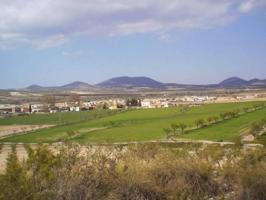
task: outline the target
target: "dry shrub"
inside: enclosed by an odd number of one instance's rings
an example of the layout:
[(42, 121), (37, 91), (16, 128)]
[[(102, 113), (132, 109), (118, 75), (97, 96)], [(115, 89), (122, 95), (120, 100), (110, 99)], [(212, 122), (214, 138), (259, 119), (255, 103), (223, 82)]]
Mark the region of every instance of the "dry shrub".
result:
[(115, 178), (112, 183), (113, 185), (113, 189), (110, 193), (109, 198), (114, 199), (131, 199), (142, 200), (155, 199), (153, 200), (160, 199), (166, 199), (165, 196), (160, 189), (154, 183), (151, 177), (150, 173), (153, 161), (156, 154), (160, 150), (148, 145), (149, 146), (133, 145), (129, 146), (127, 151), (120, 159), (117, 163), (116, 170)]
[(186, 154), (177, 154), (166, 152), (158, 157), (154, 161), (153, 166), (150, 171), (150, 176), (156, 185), (163, 192), (161, 193), (167, 194), (167, 199), (203, 199), (207, 199), (212, 196), (217, 196), (219, 189), (218, 183), (214, 179), (213, 169), (211, 165), (193, 156)]
[(266, 200), (266, 153), (265, 149), (257, 149), (259, 150), (247, 152), (246, 154), (243, 154), (239, 164), (240, 166), (238, 172), (238, 182), (237, 199), (242, 200)]
[(65, 148), (61, 150), (59, 157), (61, 161), (61, 167), (57, 170), (56, 190), (57, 190), (56, 194), (55, 199), (62, 200), (69, 200), (92, 199), (105, 199), (110, 189), (110, 183), (112, 179), (111, 177), (113, 173), (114, 167), (111, 167), (114, 162), (106, 156), (98, 153), (98, 152), (90, 154), (88, 157), (78, 145), (72, 145), (71, 148)]
[(242, 174), (239, 174), (239, 188), (237, 194), (237, 199), (242, 200), (266, 200), (266, 163), (256, 164), (256, 166), (250, 167), (246, 169), (240, 170)]
[[(55, 156), (46, 146), (41, 146), (34, 150), (27, 148), (29, 153), (29, 159), (27, 163), (20, 163), (14, 158), (6, 175), (0, 176), (0, 191), (7, 191), (7, 188), (14, 188), (18, 182), (23, 190), (14, 189), (9, 191), (16, 191), (16, 197), (28, 197), (26, 199), (85, 200), (103, 200), (107, 199), (116, 200), (170, 200), (174, 199), (179, 200), (198, 200), (221, 199), (225, 196), (227, 199), (246, 200), (265, 200), (266, 195), (265, 191), (266, 185), (266, 151), (263, 149), (256, 151), (245, 152), (234, 149), (215, 147), (189, 147), (189, 150), (184, 147), (180, 148), (169, 148), (152, 144), (146, 145), (132, 145), (121, 148), (103, 147), (84, 147), (69, 144), (71, 145), (63, 147)], [(0, 196), (0, 199), (10, 199), (10, 192)], [(23, 180), (18, 178), (23, 176)]]

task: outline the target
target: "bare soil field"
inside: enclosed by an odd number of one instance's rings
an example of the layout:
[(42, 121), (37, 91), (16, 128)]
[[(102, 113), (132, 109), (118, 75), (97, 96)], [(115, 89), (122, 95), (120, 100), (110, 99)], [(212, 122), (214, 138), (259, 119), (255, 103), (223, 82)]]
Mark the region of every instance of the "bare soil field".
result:
[[(4, 173), (6, 168), (7, 160), (7, 159), (9, 155), (12, 151), (12, 145), (15, 145), (13, 144), (2, 144), (2, 147), (0, 151), (0, 174)], [(26, 149), (24, 145), (25, 144), (16, 144), (15, 146), (17, 155), (20, 162), (21, 161), (26, 161), (28, 158), (28, 154)], [(55, 153), (59, 152), (58, 151), (56, 147), (58, 147), (58, 145), (56, 144), (52, 145), (50, 145), (49, 148)], [(33, 150), (34, 149), (37, 147), (37, 144), (30, 144), (30, 146)]]
[[(4, 173), (5, 172), (7, 160), (6, 160), (11, 152), (12, 152), (12, 145), (10, 144), (3, 144), (2, 148), (0, 152), (0, 174)], [(17, 144), (16, 146), (16, 150), (19, 161), (27, 160), (28, 156), (28, 154), (23, 144)], [(30, 146), (33, 147), (33, 145)]]
[[(3, 144), (2, 148), (0, 152), (0, 174), (4, 173), (5, 169), (6, 169), (7, 159), (9, 155), (12, 151), (12, 145), (10, 144)], [(27, 152), (23, 144), (17, 144), (16, 146), (16, 150), (18, 158), (20, 161), (27, 160), (28, 156)], [(31, 146), (33, 147), (32, 144)]]
[(53, 125), (10, 125), (6, 126), (0, 126), (0, 138), (1, 138), (15, 134), (25, 133), (27, 132), (34, 131), (40, 129), (49, 128), (55, 126)]
[(0, 173), (3, 173), (6, 167), (6, 160), (8, 156), (12, 151), (12, 149), (11, 145), (3, 145), (0, 153)]

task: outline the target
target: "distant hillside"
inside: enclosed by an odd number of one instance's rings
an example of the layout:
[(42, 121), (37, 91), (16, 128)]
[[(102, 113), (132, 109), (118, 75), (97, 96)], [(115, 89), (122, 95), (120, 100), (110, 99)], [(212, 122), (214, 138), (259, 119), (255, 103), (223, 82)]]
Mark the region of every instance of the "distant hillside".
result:
[(249, 81), (248, 80), (249, 85), (254, 86), (265, 86), (266, 88), (266, 78), (265, 80), (253, 79)]
[(185, 84), (171, 83), (162, 83), (147, 77), (132, 77), (122, 76), (124, 77), (119, 77), (110, 79), (101, 83), (100, 83), (96, 85), (100, 87), (111, 88), (144, 88), (142, 87), (149, 88), (155, 88), (162, 89), (172, 88), (194, 89), (215, 88), (247, 88), (266, 87), (266, 80), (253, 79), (249, 81), (236, 77), (232, 77), (227, 79), (223, 81), (218, 84), (200, 85)]
[(245, 80), (238, 77), (232, 77), (225, 80), (218, 84), (220, 87), (229, 88), (241, 88), (258, 87), (266, 87), (266, 80), (253, 79), (248, 81), (249, 80)]
[(29, 86), (25, 89), (32, 90), (39, 90), (43, 88), (43, 87), (39, 85), (34, 84)]
[(245, 80), (237, 77), (233, 77), (229, 78), (225, 80), (220, 83), (219, 82), (219, 86), (230, 87), (234, 87), (247, 85), (248, 81)]
[(83, 82), (75, 81), (77, 82), (72, 82), (72, 83), (61, 86), (60, 88), (67, 89), (88, 89), (93, 87), (93, 86), (87, 83)]
[(119, 77), (110, 79), (106, 81), (100, 83), (96, 85), (100, 87), (117, 88), (165, 88), (165, 86), (163, 83), (159, 82), (147, 77), (132, 77), (122, 76), (124, 77)]
[(266, 88), (266, 80), (255, 79), (249, 80), (245, 80), (238, 77), (233, 77), (226, 79), (218, 84), (200, 85), (185, 84), (171, 83), (163, 83), (147, 77), (135, 77), (121, 76), (123, 77), (118, 77), (110, 79), (95, 85), (91, 85), (87, 83), (78, 81), (67, 84), (62, 86), (52, 87), (43, 87), (39, 85), (32, 85), (24, 89), (33, 91), (52, 90), (89, 90), (93, 91), (95, 90), (99, 91), (105, 89), (122, 89), (120, 88), (127, 89), (134, 88), (139, 89), (143, 88), (160, 89), (179, 89), (190, 90), (197, 89), (199, 90), (209, 88), (262, 88)]
[(44, 87), (39, 85), (31, 85), (24, 89), (28, 90), (37, 91), (58, 90), (94, 90), (96, 87), (87, 83), (78, 81), (75, 81), (77, 82), (73, 82), (62, 86)]

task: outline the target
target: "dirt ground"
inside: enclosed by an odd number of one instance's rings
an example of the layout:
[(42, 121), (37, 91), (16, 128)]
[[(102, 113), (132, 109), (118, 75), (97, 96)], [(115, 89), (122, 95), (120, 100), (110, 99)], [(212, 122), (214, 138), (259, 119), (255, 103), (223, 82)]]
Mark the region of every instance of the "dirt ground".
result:
[[(28, 154), (25, 148), (24, 144), (0, 144), (1, 145), (0, 152), (0, 174), (2, 174), (5, 172), (7, 161), (7, 159), (9, 155), (12, 151), (12, 146), (15, 145), (17, 156), (20, 162), (25, 161), (26, 161), (28, 157)], [(49, 148), (52, 152), (57, 153), (58, 151), (59, 145), (55, 144), (53, 146), (53, 144), (49, 146)], [(32, 149), (33, 149), (37, 148), (37, 144), (29, 144)]]
[(9, 154), (10, 152), (11, 154), (12, 149), (11, 145), (3, 145), (0, 153), (0, 173), (3, 173), (6, 167), (6, 160)]
[(54, 126), (55, 125), (11, 125), (7, 126), (0, 126), (0, 138), (1, 138), (15, 134), (24, 133), (40, 129), (47, 128)]
[[(2, 147), (0, 151), (0, 174), (4, 173), (5, 172), (7, 160), (6, 160), (11, 152), (12, 152), (12, 145), (10, 144), (2, 144)], [(27, 160), (28, 156), (27, 152), (23, 144), (17, 144), (16, 146), (16, 150), (18, 158), (20, 161)], [(32, 148), (35, 148), (32, 146), (31, 144)]]

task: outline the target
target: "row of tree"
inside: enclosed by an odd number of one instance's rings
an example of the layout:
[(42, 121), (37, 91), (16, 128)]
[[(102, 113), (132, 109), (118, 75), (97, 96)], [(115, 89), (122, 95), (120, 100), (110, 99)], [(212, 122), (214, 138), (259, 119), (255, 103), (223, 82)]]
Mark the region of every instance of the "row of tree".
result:
[[(263, 108), (266, 107), (266, 104), (264, 103), (259, 103), (261, 104), (256, 104), (251, 107), (244, 107), (242, 113), (240, 109), (238, 109), (221, 113), (219, 116), (211, 116), (206, 119), (198, 119), (195, 121), (195, 125), (197, 129), (221, 122), (227, 120), (238, 117), (242, 114), (249, 113)], [(164, 131), (168, 137), (181, 135), (185, 133), (187, 128), (189, 127), (187, 124), (183, 123), (177, 123), (179, 124), (172, 123), (170, 126), (170, 128), (165, 128)], [(252, 130), (253, 132), (258, 130), (260, 126), (260, 128), (261, 128), (265, 126), (264, 121), (263, 121), (259, 123), (254, 123), (253, 126)]]
[(187, 125), (183, 123), (176, 124), (172, 123), (174, 124), (171, 124), (170, 128), (165, 128), (164, 131), (166, 133), (167, 137), (176, 136), (184, 134), (187, 127), (188, 127)]
[(256, 137), (256, 136), (260, 136), (259, 135), (264, 133), (265, 131), (266, 133), (266, 118), (258, 122), (254, 122), (251, 126), (249, 132), (249, 134), (251, 134)]

